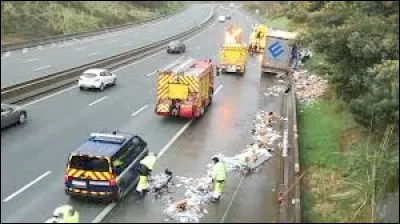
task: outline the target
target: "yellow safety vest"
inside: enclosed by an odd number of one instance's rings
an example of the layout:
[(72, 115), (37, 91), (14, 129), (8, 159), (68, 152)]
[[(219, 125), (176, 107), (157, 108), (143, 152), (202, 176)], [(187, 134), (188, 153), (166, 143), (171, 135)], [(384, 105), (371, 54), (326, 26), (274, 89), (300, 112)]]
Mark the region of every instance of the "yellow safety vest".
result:
[(79, 214), (76, 210), (75, 213), (73, 216), (69, 216), (68, 213), (66, 215), (64, 219), (66, 223), (79, 223)]
[(63, 219), (64, 223), (79, 223), (79, 214), (76, 210), (75, 213), (73, 216), (71, 216), (68, 214), (70, 207), (69, 205), (65, 205), (58, 208), (57, 208), (55, 213), (62, 213), (63, 215)]
[(117, 159), (118, 160), (113, 161), (113, 166), (116, 167), (123, 165), (123, 162), (121, 160)]
[(226, 178), (227, 169), (224, 163), (220, 162), (219, 162), (213, 166), (212, 171), (212, 178), (215, 180), (220, 181), (224, 181)]
[(146, 156), (145, 158), (140, 161), (140, 165), (141, 164), (145, 165), (148, 169), (152, 170), (157, 159), (157, 157), (155, 156)]

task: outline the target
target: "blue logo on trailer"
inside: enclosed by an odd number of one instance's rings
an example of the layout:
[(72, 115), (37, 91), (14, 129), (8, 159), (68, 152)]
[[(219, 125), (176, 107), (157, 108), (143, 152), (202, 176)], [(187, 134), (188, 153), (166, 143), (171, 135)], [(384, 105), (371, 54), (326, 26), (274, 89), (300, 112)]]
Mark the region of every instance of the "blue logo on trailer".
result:
[(275, 42), (268, 47), (268, 51), (269, 51), (273, 58), (277, 58), (279, 56), (283, 53), (284, 53), (284, 50), (281, 44), (277, 41)]

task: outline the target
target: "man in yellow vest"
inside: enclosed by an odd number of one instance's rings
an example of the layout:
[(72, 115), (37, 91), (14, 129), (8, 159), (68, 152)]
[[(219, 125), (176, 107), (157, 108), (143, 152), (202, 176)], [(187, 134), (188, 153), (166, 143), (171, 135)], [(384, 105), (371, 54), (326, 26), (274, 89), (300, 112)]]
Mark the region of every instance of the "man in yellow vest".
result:
[(139, 173), (139, 181), (137, 185), (136, 190), (139, 194), (140, 199), (141, 198), (144, 196), (145, 190), (147, 190), (148, 186), (148, 177), (153, 169), (155, 163), (157, 159), (157, 157), (155, 153), (151, 152), (149, 152), (149, 154), (144, 158), (140, 161), (141, 167)]
[(55, 209), (55, 210), (53, 213), (53, 217), (55, 217), (60, 220), (59, 223), (61, 222), (66, 223), (79, 223), (79, 213), (70, 205), (64, 205)]
[(218, 201), (222, 192), (224, 187), (224, 183), (226, 178), (227, 172), (227, 168), (225, 164), (220, 161), (218, 157), (214, 157), (212, 158), (213, 162), (212, 173), (211, 172), (213, 184), (213, 201)]

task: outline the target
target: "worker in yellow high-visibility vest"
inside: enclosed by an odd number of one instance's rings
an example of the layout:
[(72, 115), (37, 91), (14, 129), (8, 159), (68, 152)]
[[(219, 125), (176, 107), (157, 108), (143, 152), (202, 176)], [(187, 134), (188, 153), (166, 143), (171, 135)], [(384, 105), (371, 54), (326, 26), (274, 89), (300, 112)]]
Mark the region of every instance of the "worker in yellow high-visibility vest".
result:
[(220, 198), (220, 196), (224, 188), (224, 184), (226, 179), (227, 172), (227, 168), (225, 164), (224, 163), (220, 161), (218, 157), (213, 157), (212, 159), (214, 164), (212, 168), (212, 174), (211, 172), (213, 184), (213, 199), (214, 201), (218, 201)]
[(139, 195), (141, 199), (144, 195), (146, 189), (147, 191), (148, 185), (148, 177), (153, 169), (155, 163), (157, 159), (156, 153), (150, 152), (147, 156), (140, 161), (141, 167), (139, 174), (139, 181), (137, 185), (136, 190), (139, 194)]
[(70, 205), (63, 205), (59, 207), (55, 209), (55, 210), (53, 213), (53, 217), (57, 218), (59, 221), (57, 222), (68, 223), (79, 223), (79, 214), (75, 209), (75, 208)]

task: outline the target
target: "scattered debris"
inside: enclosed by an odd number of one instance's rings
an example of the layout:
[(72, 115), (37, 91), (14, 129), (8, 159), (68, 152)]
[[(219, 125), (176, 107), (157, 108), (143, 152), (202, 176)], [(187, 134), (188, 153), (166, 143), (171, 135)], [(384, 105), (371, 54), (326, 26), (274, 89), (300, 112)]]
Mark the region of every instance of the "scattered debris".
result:
[(321, 78), (315, 75), (310, 74), (307, 70), (302, 70), (304, 71), (295, 72), (293, 75), (293, 80), (296, 86), (297, 93), (296, 91), (297, 98), (302, 102), (305, 103), (311, 103), (317, 98), (323, 95), (323, 94), (325, 90), (328, 86), (328, 81)]
[[(274, 128), (278, 122), (286, 119), (271, 113), (267, 113), (261, 110), (256, 116), (252, 132), (254, 143), (249, 144), (241, 153), (230, 157), (226, 156), (221, 153), (217, 155), (220, 160), (226, 164), (228, 173), (235, 171), (247, 173), (252, 172), (256, 172), (262, 164), (272, 157), (278, 144), (275, 143), (282, 138)], [(175, 200), (169, 196), (166, 201), (166, 207), (164, 210), (165, 222), (195, 223), (199, 223), (208, 212), (206, 209), (206, 205), (212, 202), (212, 191), (211, 164), (207, 164), (207, 171), (205, 175), (199, 178), (176, 176), (174, 180), (179, 181), (186, 190), (183, 196)], [(156, 181), (151, 184), (152, 189), (165, 185), (168, 179), (168, 175), (160, 175), (155, 177)], [(175, 183), (175, 187), (179, 186)]]

